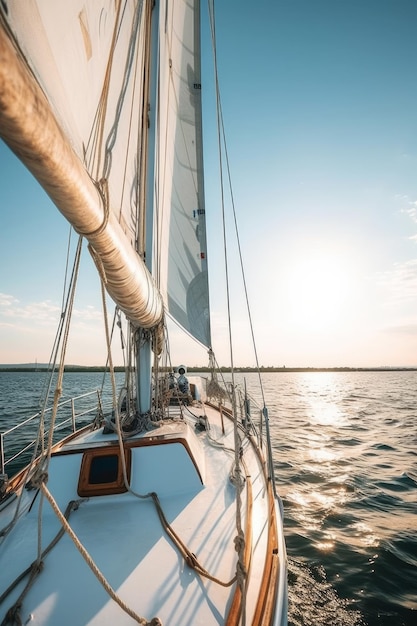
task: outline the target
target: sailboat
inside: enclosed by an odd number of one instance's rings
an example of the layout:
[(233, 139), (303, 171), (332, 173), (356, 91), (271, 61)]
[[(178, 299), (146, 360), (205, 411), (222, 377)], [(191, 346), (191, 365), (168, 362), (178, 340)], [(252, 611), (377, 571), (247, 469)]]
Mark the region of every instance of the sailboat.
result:
[[(51, 372), (56, 383), (49, 408), (44, 405), (37, 416), (39, 428), (31, 459), (10, 478), (2, 452), (0, 503), (0, 620), (2, 624), (97, 625), (143, 624), (172, 626), (221, 625), (284, 626), (287, 622), (287, 577), (282, 505), (275, 484), (268, 412), (264, 400), (256, 411), (247, 392), (236, 385), (233, 364), (227, 381), (217, 372), (210, 327), (202, 133), (201, 21), (199, 0), (29, 0), (24, 2), (0, 1), (0, 136), (32, 173), (80, 238), (62, 315)], [(78, 428), (73, 412), (71, 432), (60, 435), (58, 425), (66, 348), (82, 243), (86, 242), (102, 284), (111, 399), (108, 407), (96, 393), (93, 417)], [(168, 354), (167, 317), (207, 350), (210, 368), (206, 377), (188, 375), (186, 362), (176, 372)], [(122, 318), (127, 322), (125, 377), (122, 389), (116, 389), (106, 293), (116, 305), (116, 321)], [(211, 46), (215, 52), (214, 9), (209, 2)], [(221, 108), (218, 90), (216, 98), (222, 136)]]

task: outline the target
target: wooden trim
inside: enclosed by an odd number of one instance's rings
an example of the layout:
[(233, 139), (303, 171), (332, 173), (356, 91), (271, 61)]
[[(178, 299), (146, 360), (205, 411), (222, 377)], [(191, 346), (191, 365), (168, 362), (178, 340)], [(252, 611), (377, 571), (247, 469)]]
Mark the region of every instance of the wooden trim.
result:
[(280, 557), (278, 545), (278, 535), (275, 502), (271, 481), (268, 476), (266, 461), (262, 451), (254, 440), (253, 435), (249, 435), (250, 439), (262, 466), (262, 470), (267, 487), (267, 493), (269, 510), (268, 523), (268, 538), (265, 564), (261, 586), (255, 611), (252, 626), (265, 626), (273, 623), (277, 594), (279, 570), (279, 561)]
[(277, 586), (276, 582), (279, 571), (279, 564), (278, 543), (276, 519), (274, 498), (272, 492), (272, 487), (268, 481), (269, 520), (268, 533), (268, 540), (266, 554), (266, 558), (261, 586), (253, 619), (252, 626), (265, 626), (272, 623), (276, 601)]
[[(275, 502), (271, 482), (267, 475), (265, 458), (253, 436), (246, 433), (257, 456), (260, 462), (267, 490), (269, 512), (268, 519), (268, 535), (265, 565), (260, 589), (252, 623), (252, 626), (267, 626), (272, 625), (274, 616), (277, 596), (277, 581), (279, 574), (279, 561), (280, 557), (278, 547), (277, 518), (276, 520)], [(239, 599), (239, 609), (235, 615), (233, 615), (234, 621), (229, 621), (232, 609), (230, 610), (226, 626), (238, 626), (241, 610), (241, 596)], [(231, 412), (226, 409), (225, 414), (229, 419), (233, 420)], [(238, 589), (236, 589), (232, 604), (233, 609)]]
[(58, 453), (60, 449), (74, 439), (78, 438), (81, 434), (89, 432), (94, 430), (92, 423), (78, 429), (66, 436), (58, 442), (52, 446), (52, 454)]
[[(5, 493), (16, 492), (19, 488), (24, 486), (24, 482), (27, 478), (27, 472), (30, 464), (27, 464), (13, 476), (9, 480), (7, 489)], [(85, 431), (86, 432), (93, 427), (91, 425), (87, 425), (81, 429), (64, 437), (64, 438), (52, 446), (52, 455), (59, 453), (58, 450), (64, 445), (74, 438), (78, 436)], [(34, 461), (32, 465), (33, 472), (37, 466), (41, 456), (39, 455)]]
[[(252, 536), (253, 538), (252, 525), (253, 497), (251, 478), (245, 464), (242, 460), (246, 476), (246, 494), (247, 498), (246, 509), (245, 545), (244, 556), (244, 565), (247, 575), (247, 580), (249, 577), (252, 553)], [(236, 582), (235, 590), (231, 606), (226, 621), (225, 626), (238, 626), (240, 620), (242, 605), (242, 593), (239, 585)]]
[[(124, 440), (124, 449), (131, 449), (139, 447), (155, 446), (175, 443), (179, 443), (184, 446), (197, 472), (202, 484), (204, 484), (202, 476), (196, 460), (189, 445), (186, 436), (182, 437), (167, 435), (159, 435), (155, 436), (133, 440)], [(106, 451), (102, 453), (107, 453), (109, 449), (116, 444), (114, 439), (107, 442), (94, 442), (94, 445), (90, 442), (82, 446), (68, 450), (63, 450), (61, 444), (59, 447), (53, 454), (54, 456), (63, 455), (84, 453), (90, 450), (93, 451), (102, 450)], [(65, 440), (62, 444), (67, 442), (69, 440)]]
[[(113, 446), (104, 448), (90, 450), (85, 452), (82, 459), (77, 490), (78, 495), (81, 497), (100, 496), (105, 495), (118, 494), (126, 492), (127, 488), (124, 481), (122, 460), (119, 446)], [(110, 482), (96, 483), (90, 483), (90, 477), (91, 467), (94, 460), (100, 457), (116, 456), (118, 463), (116, 480)], [(125, 456), (126, 470), (128, 483), (130, 482), (131, 466), (131, 450), (127, 447), (124, 451)]]

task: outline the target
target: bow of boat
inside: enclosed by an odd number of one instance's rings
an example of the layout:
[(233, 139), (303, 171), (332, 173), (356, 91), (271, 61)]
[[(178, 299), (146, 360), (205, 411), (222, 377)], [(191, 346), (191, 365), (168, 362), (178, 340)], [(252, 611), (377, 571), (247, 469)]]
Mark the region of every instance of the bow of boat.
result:
[[(171, 419), (160, 422), (159, 426), (128, 438), (121, 447), (116, 434), (105, 434), (103, 429), (86, 429), (55, 446), (46, 477), (36, 473), (26, 488), (11, 532), (3, 532), (1, 561), (8, 564), (0, 570), (0, 593), (4, 593), (26, 570), (26, 574), (4, 597), (0, 606), (2, 619), (23, 593), (20, 609), (22, 623), (57, 624), (73, 623), (94, 624), (128, 624), (137, 616), (158, 617), (163, 624), (284, 624), (286, 597), (285, 568), (286, 555), (282, 532), (281, 510), (273, 494), (262, 451), (253, 436), (242, 426), (238, 429), (242, 472), (235, 473), (235, 438), (233, 425), (227, 414), (211, 406), (172, 409)], [(18, 498), (12, 494), (1, 507), (0, 518), (3, 531), (14, 517)], [(56, 508), (67, 521), (70, 531), (60, 533), (63, 523)], [(39, 535), (44, 553), (39, 558)], [(27, 570), (37, 559), (41, 566)]]

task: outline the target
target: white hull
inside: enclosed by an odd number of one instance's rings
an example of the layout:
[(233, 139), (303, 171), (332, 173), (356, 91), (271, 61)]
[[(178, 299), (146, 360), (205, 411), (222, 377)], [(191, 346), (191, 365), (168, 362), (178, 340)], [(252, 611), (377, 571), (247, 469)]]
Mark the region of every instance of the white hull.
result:
[[(79, 540), (121, 601), (137, 614), (149, 620), (157, 616), (163, 624), (173, 626), (224, 624), (240, 624), (241, 595), (236, 583), (225, 587), (200, 575), (187, 564), (163, 527), (152, 498), (142, 499), (128, 492), (80, 498), (79, 480), (83, 455), (88, 450), (118, 449), (117, 435), (104, 435), (101, 429), (85, 431), (55, 450), (50, 463), (47, 487), (63, 513), (71, 500), (81, 500), (79, 508), (71, 513), (69, 523)], [(202, 415), (201, 408), (183, 409), (184, 421), (179, 412), (156, 429), (130, 438), (127, 444), (131, 451), (130, 487), (137, 494), (157, 493), (166, 520), (199, 563), (212, 577), (228, 583), (236, 574), (237, 560), (234, 541), (236, 535), (236, 488), (230, 480), (234, 459), (233, 421), (224, 416), (225, 434), (222, 434), (221, 413), (207, 405), (206, 412), (210, 426), (210, 431), (195, 432), (195, 415)], [(239, 432), (247, 476), (241, 494), (241, 523), (246, 542), (245, 559), (248, 573), (246, 592), (246, 624), (286, 624), (286, 559), (281, 514), (265, 472), (263, 456), (242, 428)], [(23, 623), (59, 625), (70, 624), (130, 624), (135, 622), (109, 595), (80, 554), (70, 537), (65, 533), (44, 559), (44, 567), (23, 599), (20, 614)], [(41, 496), (35, 489), (25, 493), (19, 520), (0, 546), (0, 594), (37, 558), (38, 541), (38, 512)], [(42, 522), (42, 549), (48, 546), (59, 530), (60, 524), (49, 503), (44, 500)], [(0, 605), (0, 619), (17, 600), (27, 581), (27, 576)], [(0, 529), (10, 520), (17, 499), (0, 509)]]

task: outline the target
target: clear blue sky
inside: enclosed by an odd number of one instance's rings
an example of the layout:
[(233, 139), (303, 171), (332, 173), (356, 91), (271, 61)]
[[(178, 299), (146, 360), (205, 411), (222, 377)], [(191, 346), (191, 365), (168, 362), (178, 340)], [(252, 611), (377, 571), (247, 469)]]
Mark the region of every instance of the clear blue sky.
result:
[[(230, 0), (217, 3), (218, 62), (231, 171), (259, 357), (261, 365), (312, 366), (348, 366), (417, 365), (417, 37), (417, 2), (413, 0), (262, 0), (255, 2)], [(0, 150), (1, 244), (0, 363), (47, 361), (59, 311), (68, 232), (66, 222), (2, 143)], [(215, 168), (211, 153), (216, 143), (211, 120), (207, 123), (207, 213), (213, 217), (208, 232), (210, 239), (214, 348), (220, 363), (229, 361), (224, 349), (225, 325), (217, 266), (220, 255), (218, 197), (212, 190)], [(95, 352), (96, 333), (102, 336), (97, 320), (100, 299), (92, 295), (95, 276), (88, 261), (87, 276), (81, 286), (74, 332), (80, 346), (69, 355), (72, 362), (91, 364), (101, 363)], [(233, 309), (237, 314), (235, 359), (241, 365), (254, 363), (242, 333), (246, 323), (241, 301), (233, 292)], [(191, 365), (206, 363), (204, 352), (182, 352), (173, 338), (174, 359), (185, 360)]]

